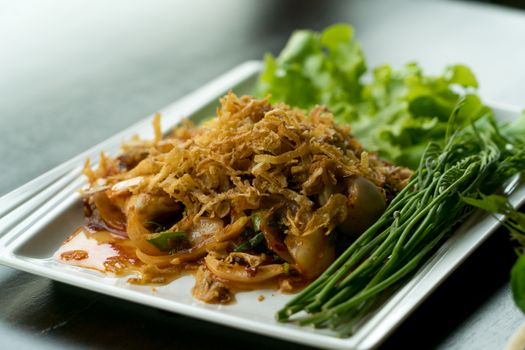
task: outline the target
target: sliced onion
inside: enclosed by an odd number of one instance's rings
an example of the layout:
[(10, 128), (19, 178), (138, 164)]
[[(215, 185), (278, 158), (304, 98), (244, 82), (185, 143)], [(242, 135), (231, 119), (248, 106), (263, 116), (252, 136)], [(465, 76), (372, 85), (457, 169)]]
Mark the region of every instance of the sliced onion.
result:
[(111, 187), (109, 197), (114, 196), (122, 194), (134, 188), (135, 188), (144, 183), (144, 178), (143, 176), (139, 176), (127, 180), (121, 181), (115, 184)]
[(259, 283), (271, 279), (284, 273), (283, 265), (279, 264), (273, 264), (260, 266), (252, 268), (247, 268), (235, 263), (231, 264), (219, 259), (213, 254), (208, 254), (204, 259), (207, 267), (214, 275), (222, 279), (236, 282), (247, 283)]
[(128, 210), (127, 231), (129, 237), (137, 248), (146, 254), (158, 256), (166, 254), (162, 252), (156, 247), (147, 241), (148, 238), (151, 237), (151, 232), (144, 227), (140, 219), (135, 210)]
[(145, 253), (141, 250), (140, 249), (136, 249), (136, 254), (139, 259), (146, 264), (150, 265), (154, 265), (161, 268), (167, 267), (171, 265), (172, 256), (168, 255), (150, 255)]
[(335, 258), (335, 249), (328, 240), (328, 236), (326, 236), (322, 230), (318, 230), (313, 233), (305, 236), (297, 236), (289, 234), (285, 239), (285, 243), (296, 264), (297, 269), (306, 277), (310, 279), (318, 276), (332, 263)]
[(220, 242), (233, 239), (239, 236), (243, 231), (246, 226), (250, 221), (250, 218), (247, 216), (242, 216), (231, 224), (226, 226), (223, 230), (217, 231), (215, 236), (216, 240)]
[(171, 263), (176, 265), (188, 261), (193, 261), (198, 259), (206, 255), (208, 251), (208, 246), (214, 241), (210, 239), (210, 240), (202, 242), (202, 243), (192, 248), (179, 251), (170, 256), (171, 258)]
[(195, 222), (193, 222), (188, 230), (188, 237), (189, 241), (192, 246), (198, 246), (203, 242), (209, 240), (223, 230), (224, 225), (222, 220), (215, 218), (201, 217)]
[(378, 219), (384, 211), (386, 207), (386, 201), (385, 197), (380, 191), (372, 182), (361, 176), (358, 176), (351, 179), (348, 186), (348, 201), (347, 199), (348, 214), (345, 220), (337, 225), (343, 233), (357, 235), (362, 233)]
[(105, 192), (98, 192), (92, 196), (94, 204), (99, 213), (100, 217), (109, 227), (121, 232), (126, 232), (126, 218), (124, 214), (121, 209), (112, 203), (107, 196)]

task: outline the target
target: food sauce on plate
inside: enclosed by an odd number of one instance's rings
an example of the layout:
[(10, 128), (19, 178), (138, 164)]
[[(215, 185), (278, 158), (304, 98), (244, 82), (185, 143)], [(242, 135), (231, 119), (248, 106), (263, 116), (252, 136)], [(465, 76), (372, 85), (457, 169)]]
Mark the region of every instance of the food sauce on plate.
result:
[(107, 231), (100, 231), (90, 232), (81, 227), (71, 236), (67, 239), (54, 255), (54, 258), (65, 263), (72, 265), (95, 270), (117, 276), (139, 272), (143, 264), (136, 256), (135, 249), (128, 239), (113, 234)]
[[(184, 274), (198, 275), (199, 266), (203, 265), (202, 258), (197, 261), (161, 269), (147, 265), (140, 261), (135, 252), (135, 248), (129, 238), (118, 235), (105, 230), (94, 231), (84, 227), (80, 227), (70, 236), (54, 254), (54, 259), (67, 264), (98, 271), (113, 277), (128, 276), (127, 282), (135, 284), (153, 284), (162, 285), (168, 283)], [(306, 281), (291, 277), (275, 279), (248, 285), (214, 277), (214, 281), (222, 283), (226, 287), (225, 291), (229, 296), (226, 300), (208, 301), (198, 297), (197, 288), (192, 289), (192, 294), (199, 299), (208, 302), (217, 302), (221, 303), (233, 301), (236, 292), (258, 289), (278, 289), (284, 292), (296, 292), (304, 287)], [(208, 284), (209, 280), (204, 282)]]
[(186, 273), (191, 273), (195, 271), (197, 266), (194, 264), (188, 264), (161, 269), (147, 265), (140, 261), (135, 252), (135, 248), (129, 238), (118, 235), (105, 230), (92, 230), (82, 227), (74, 232), (62, 245), (54, 254), (54, 259), (67, 264), (98, 271), (110, 276), (116, 277), (121, 276), (130, 276), (127, 282), (135, 284), (165, 284)]

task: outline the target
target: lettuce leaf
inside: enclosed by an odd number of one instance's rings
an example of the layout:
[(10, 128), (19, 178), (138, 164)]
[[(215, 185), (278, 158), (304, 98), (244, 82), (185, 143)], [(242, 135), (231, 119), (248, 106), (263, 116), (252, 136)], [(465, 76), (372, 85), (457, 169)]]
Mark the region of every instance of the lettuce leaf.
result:
[[(281, 101), (293, 106), (307, 109), (317, 104), (322, 104), (344, 113), (348, 108), (353, 111), (352, 105), (360, 101), (362, 86), (359, 81), (366, 69), (364, 58), (360, 45), (353, 38), (353, 29), (346, 25), (338, 24), (328, 28), (322, 33), (304, 30), (294, 32), (280, 55), (276, 58), (270, 54), (266, 55), (264, 60), (265, 66), (258, 83), (257, 90), (257, 95), (264, 96), (271, 94), (271, 102)], [(342, 102), (342, 106), (337, 106)]]
[(415, 168), (427, 143), (431, 140), (441, 142), (445, 139), (448, 119), (459, 97), (464, 96), (469, 101), (467, 109), (463, 109), (455, 122), (460, 127), (469, 123), (491, 112), (476, 95), (477, 81), (471, 70), (463, 65), (447, 66), (441, 76), (426, 76), (416, 63), (409, 63), (397, 71), (386, 65), (374, 68), (371, 81), (365, 82), (366, 64), (360, 45), (354, 38), (352, 26), (337, 24), (326, 29), (321, 33), (305, 30), (295, 31), (277, 59), (270, 54), (265, 55), (265, 67), (259, 78), (256, 93), (261, 97), (271, 94), (271, 102), (281, 101), (296, 107), (307, 109), (319, 104), (328, 106), (337, 122), (351, 124), (353, 133), (368, 150), (377, 152), (380, 156), (397, 164)]
[(455, 125), (462, 127), (491, 112), (481, 101), (474, 91), (478, 83), (469, 69), (461, 65), (447, 67), (441, 76), (430, 76), (424, 75), (421, 68), (416, 63), (410, 63), (398, 70), (393, 70), (388, 64), (374, 69), (372, 81), (364, 86), (358, 114), (355, 119), (345, 118), (335, 115), (336, 120), (352, 124), (352, 130), (367, 149), (378, 152), (381, 156), (397, 164), (415, 168), (428, 141), (444, 142), (448, 120), (459, 98), (463, 96), (467, 102), (456, 117)]

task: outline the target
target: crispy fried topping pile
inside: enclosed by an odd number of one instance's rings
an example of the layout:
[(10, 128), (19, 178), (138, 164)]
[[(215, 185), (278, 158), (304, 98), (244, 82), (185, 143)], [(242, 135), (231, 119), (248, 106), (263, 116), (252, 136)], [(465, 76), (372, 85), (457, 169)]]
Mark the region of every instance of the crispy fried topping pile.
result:
[(315, 278), (335, 259), (339, 245), (347, 244), (376, 220), (393, 196), (404, 187), (410, 175), (409, 170), (388, 163), (365, 151), (351, 134), (350, 126), (335, 124), (331, 113), (322, 107), (315, 108), (308, 113), (282, 104), (270, 105), (266, 99), (259, 100), (249, 96), (238, 97), (231, 92), (221, 99), (216, 117), (196, 127), (187, 122), (174, 130), (172, 135), (162, 140), (158, 118), (155, 122), (156, 138), (151, 141), (133, 140), (123, 146), (123, 153), (117, 158), (102, 156), (98, 169), (92, 170), (87, 163), (85, 170), (90, 186), (83, 192), (86, 205), (87, 226), (94, 230), (102, 229), (126, 236), (136, 245), (138, 259), (160, 269), (185, 264), (199, 265), (194, 295), (209, 302), (226, 302), (232, 299), (228, 290), (248, 287), (274, 281), (284, 290), (299, 280), (306, 281)]

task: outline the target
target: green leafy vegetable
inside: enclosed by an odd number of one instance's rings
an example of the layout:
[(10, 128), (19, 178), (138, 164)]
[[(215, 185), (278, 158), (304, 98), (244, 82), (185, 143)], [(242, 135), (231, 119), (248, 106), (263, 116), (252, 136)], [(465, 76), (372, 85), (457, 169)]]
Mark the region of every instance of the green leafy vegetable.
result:
[(185, 232), (163, 231), (164, 232), (159, 232), (152, 235), (147, 241), (162, 251), (169, 251), (177, 247), (177, 243), (179, 243), (187, 239), (187, 235)]
[(349, 103), (355, 103), (359, 101), (362, 87), (358, 80), (366, 70), (364, 57), (359, 44), (353, 38), (353, 29), (347, 25), (339, 24), (326, 29), (322, 34), (306, 30), (296, 31), (292, 36), (277, 59), (270, 54), (265, 55), (265, 68), (261, 75), (257, 91), (259, 95), (272, 94), (272, 101), (283, 101), (291, 105), (304, 108), (308, 108), (316, 104), (321, 104), (333, 107), (344, 100), (346, 109)]
[(415, 168), (429, 140), (444, 143), (448, 118), (461, 94), (472, 100), (469, 111), (463, 109), (455, 122), (456, 127), (463, 127), (482, 116), (491, 112), (474, 93), (478, 83), (472, 71), (464, 65), (454, 65), (446, 68), (441, 77), (424, 75), (421, 68), (415, 63), (408, 64), (396, 71), (387, 65), (374, 68), (371, 82), (365, 82), (363, 76), (366, 71), (365, 59), (359, 44), (353, 37), (353, 30), (349, 25), (337, 24), (319, 33), (304, 30), (295, 32), (279, 56), (266, 55), (264, 71), (260, 75), (256, 93), (261, 96), (271, 94), (273, 102), (281, 101), (294, 106), (307, 109), (319, 104), (328, 106), (333, 113), (336, 121), (351, 124), (353, 133), (367, 150), (378, 152), (383, 157), (397, 164)]
[(471, 87), (478, 88), (478, 84), (477, 80), (471, 70), (467, 67), (463, 65), (456, 65), (447, 68), (443, 76), (447, 83), (452, 84), (458, 84), (464, 87)]
[(519, 255), (523, 255), (525, 252), (525, 213), (520, 212), (513, 207), (506, 197), (499, 195), (491, 195), (487, 196), (479, 193), (480, 198), (472, 197), (462, 197), (462, 200), (468, 204), (475, 207), (489, 212), (495, 214), (501, 214), (507, 216), (502, 222), (503, 226), (509, 230), (512, 239), (516, 241), (519, 245), (516, 249), (516, 251)]
[(506, 197), (499, 195), (491, 195), (487, 196), (479, 193), (479, 198), (475, 197), (462, 197), (463, 201), (470, 205), (494, 214), (501, 214), (506, 216), (502, 223), (509, 231), (512, 237), (520, 245), (515, 249), (519, 256), (511, 271), (511, 287), (514, 300), (517, 306), (525, 313), (525, 214), (518, 211), (511, 204)]
[[(287, 304), (277, 315), (279, 322), (294, 321), (301, 325), (311, 325), (322, 328), (332, 328), (342, 336), (350, 336), (369, 311), (378, 305), (387, 293), (405, 278), (416, 271), (421, 264), (446, 238), (457, 224), (463, 221), (472, 212), (472, 206), (460, 198), (468, 198), (493, 189), (495, 185), (501, 185), (512, 175), (525, 170), (525, 159), (518, 156), (524, 150), (515, 144), (509, 144), (490, 115), (466, 128), (457, 127), (458, 115), (464, 114), (470, 120), (475, 120), (478, 105), (476, 100), (466, 97), (453, 110), (447, 130), (454, 130), (443, 145), (431, 142), (424, 150), (419, 166), (405, 189), (395, 197), (383, 215), (348, 248), (321, 276)], [(514, 283), (519, 302), (524, 301), (525, 279), (522, 274)], [(483, 204), (488, 207), (501, 207), (501, 202)], [(518, 265), (516, 274), (521, 273), (525, 269)], [(305, 310), (306, 316), (296, 315)]]
[(485, 195), (480, 192), (479, 198), (473, 197), (462, 197), (462, 200), (468, 204), (475, 207), (489, 212), (494, 214), (498, 213), (506, 216), (502, 223), (510, 232), (513, 239), (517, 241), (520, 245), (517, 250), (518, 254), (522, 255), (525, 251), (525, 213), (522, 213), (515, 209), (505, 196), (499, 195)]
[(525, 312), (525, 255), (521, 255), (516, 262), (512, 268), (511, 273), (511, 287), (514, 300), (516, 304), (524, 314)]
[[(257, 93), (261, 97), (271, 93), (271, 102), (281, 101), (296, 107), (308, 109), (318, 104), (328, 106), (337, 122), (351, 124), (353, 133), (366, 148), (395, 163), (417, 169), (407, 189), (398, 195), (382, 217), (367, 231), (316, 281), (279, 312), (278, 319), (284, 322), (301, 310), (312, 314), (297, 322), (322, 327), (332, 327), (344, 335), (350, 334), (353, 328), (376, 303), (380, 294), (414, 271), (430, 252), (440, 244), (455, 222), (461, 222), (474, 206), (507, 215), (506, 225), (521, 245), (520, 254), (524, 251), (523, 215), (513, 209), (504, 197), (478, 195), (495, 191), (510, 177), (525, 168), (525, 113), (513, 123), (497, 125), (492, 112), (477, 96), (478, 83), (472, 71), (464, 65), (449, 65), (440, 76), (426, 75), (416, 63), (410, 63), (397, 70), (385, 65), (375, 68), (367, 81), (365, 58), (350, 26), (339, 24), (328, 28), (321, 33), (303, 30), (295, 32), (279, 56), (266, 55), (264, 69), (259, 78)], [(525, 298), (525, 265), (520, 258), (513, 271), (513, 291), (517, 304), (523, 309)]]

